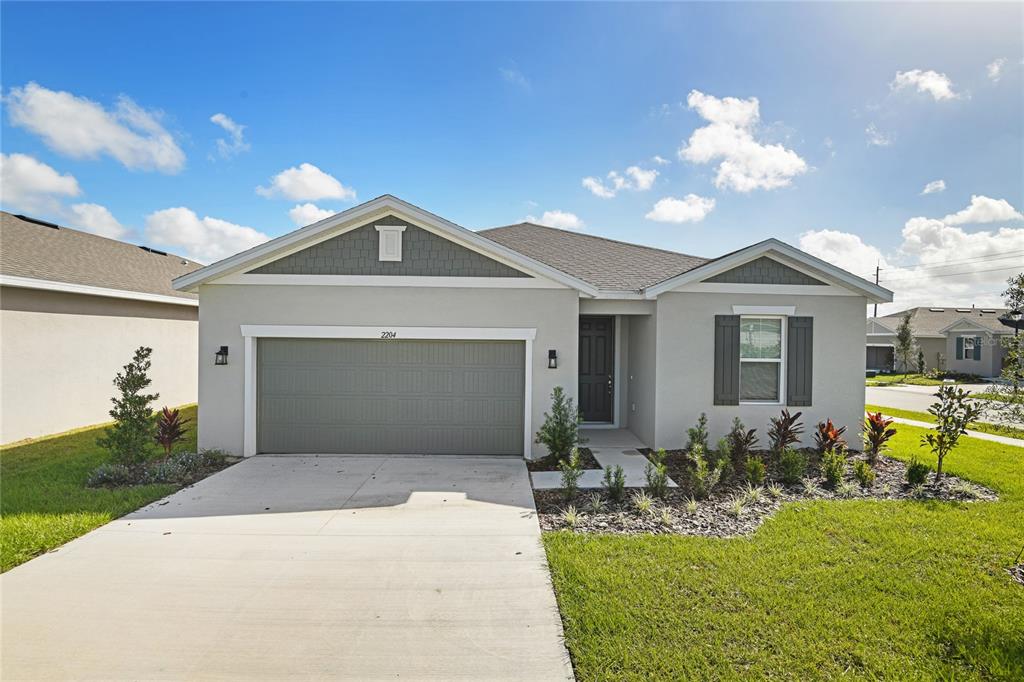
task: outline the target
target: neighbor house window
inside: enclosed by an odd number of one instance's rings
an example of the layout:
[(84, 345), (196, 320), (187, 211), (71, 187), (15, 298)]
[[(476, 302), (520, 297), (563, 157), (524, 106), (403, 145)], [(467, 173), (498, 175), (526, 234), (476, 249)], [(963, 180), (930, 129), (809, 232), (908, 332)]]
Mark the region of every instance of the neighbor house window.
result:
[(743, 316), (740, 320), (740, 402), (769, 402), (776, 403), (780, 401), (783, 370), (783, 317), (767, 317)]

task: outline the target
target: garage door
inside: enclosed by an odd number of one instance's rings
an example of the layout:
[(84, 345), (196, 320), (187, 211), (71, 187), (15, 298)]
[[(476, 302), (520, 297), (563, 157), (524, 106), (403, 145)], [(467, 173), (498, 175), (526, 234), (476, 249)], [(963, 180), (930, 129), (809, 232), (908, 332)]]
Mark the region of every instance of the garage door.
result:
[(524, 369), (524, 343), (520, 341), (470, 341), (265, 338), (257, 341), (257, 449), (264, 453), (447, 454), (523, 455)]

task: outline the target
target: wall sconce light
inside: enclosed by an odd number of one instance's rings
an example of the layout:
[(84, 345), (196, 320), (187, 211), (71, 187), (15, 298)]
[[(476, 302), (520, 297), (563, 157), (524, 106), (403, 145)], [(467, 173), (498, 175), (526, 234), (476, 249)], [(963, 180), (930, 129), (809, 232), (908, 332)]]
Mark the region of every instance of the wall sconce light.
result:
[(557, 354), (556, 350), (552, 349), (548, 351), (548, 368), (553, 369), (557, 368)]
[(219, 350), (215, 354), (215, 365), (228, 365), (228, 346), (224, 345), (225, 346), (220, 346)]

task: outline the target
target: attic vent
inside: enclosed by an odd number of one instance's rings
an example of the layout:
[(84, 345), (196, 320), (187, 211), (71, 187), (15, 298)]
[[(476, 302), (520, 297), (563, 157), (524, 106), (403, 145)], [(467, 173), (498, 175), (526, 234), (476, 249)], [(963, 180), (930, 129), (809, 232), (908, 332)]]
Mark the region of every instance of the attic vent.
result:
[(402, 236), (407, 226), (397, 225), (375, 225), (375, 229), (379, 234), (379, 249), (378, 260), (384, 262), (398, 262), (402, 261)]
[(972, 309), (964, 308), (958, 308), (957, 307), (956, 312), (961, 313), (967, 313), (972, 312)]
[(16, 213), (15, 217), (27, 222), (47, 227), (54, 229), (60, 229), (59, 225), (49, 222)]
[(163, 256), (168, 256), (167, 252), (159, 250), (146, 246), (141, 246), (140, 244), (139, 248), (147, 252)]
[(934, 312), (943, 312), (946, 310), (943, 308), (929, 308), (929, 311)]

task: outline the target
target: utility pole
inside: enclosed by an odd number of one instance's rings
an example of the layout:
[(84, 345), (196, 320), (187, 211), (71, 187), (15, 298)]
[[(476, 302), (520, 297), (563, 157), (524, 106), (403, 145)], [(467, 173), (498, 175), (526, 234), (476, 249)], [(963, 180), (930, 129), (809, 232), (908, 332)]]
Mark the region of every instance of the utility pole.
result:
[[(879, 283), (880, 267), (878, 263), (876, 262), (875, 280), (875, 284), (878, 285)], [(876, 302), (874, 305), (874, 312), (873, 317), (877, 317), (878, 311), (878, 305)]]

